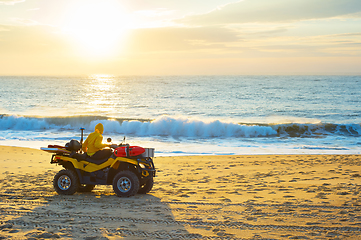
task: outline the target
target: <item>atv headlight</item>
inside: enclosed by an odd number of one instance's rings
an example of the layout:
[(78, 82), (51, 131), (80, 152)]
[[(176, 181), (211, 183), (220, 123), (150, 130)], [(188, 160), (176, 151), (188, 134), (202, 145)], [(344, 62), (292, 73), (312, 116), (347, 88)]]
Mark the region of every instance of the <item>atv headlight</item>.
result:
[(142, 163), (139, 163), (139, 166), (143, 169), (147, 167)]

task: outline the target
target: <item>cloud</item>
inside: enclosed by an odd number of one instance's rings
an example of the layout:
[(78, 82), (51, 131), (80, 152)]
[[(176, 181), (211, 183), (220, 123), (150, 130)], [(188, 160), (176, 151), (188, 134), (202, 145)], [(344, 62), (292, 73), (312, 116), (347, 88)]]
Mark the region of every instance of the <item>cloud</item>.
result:
[(286, 22), (299, 21), (304, 20), (329, 18), (361, 12), (361, 0), (245, 0), (238, 2), (229, 4), (203, 15), (194, 15), (185, 17), (177, 22), (190, 25), (220, 25), (229, 24), (252, 23)]
[(323, 57), (360, 56), (361, 52), (361, 46), (360, 33), (346, 33), (344, 34), (336, 34), (312, 36), (303, 36), (305, 37), (296, 36), (288, 37), (280, 36), (269, 39), (266, 38), (262, 39), (249, 39), (245, 44), (250, 47), (253, 51), (252, 55), (255, 56), (257, 51), (260, 56), (275, 56), (275, 52), (278, 57)]
[(25, 10), (27, 11), (37, 11), (41, 9), (39, 8), (34, 8), (30, 9)]
[(215, 26), (187, 28), (175, 27), (136, 29), (130, 34), (128, 44), (125, 48), (129, 56), (133, 55), (142, 56), (177, 56), (185, 59), (186, 57), (201, 56), (223, 58), (249, 57), (253, 58), (262, 57), (297, 57), (340, 56), (352, 56), (361, 54), (360, 36), (360, 32), (348, 33), (334, 33), (330, 32), (317, 34), (295, 34), (288, 31), (297, 31), (297, 29), (291, 30), (289, 26), (282, 25), (282, 26), (267, 27), (247, 28), (238, 27), (230, 28)]
[(27, 0), (0, 0), (0, 5), (4, 4), (5, 5), (13, 5), (17, 3), (25, 2)]
[(134, 14), (139, 15), (150, 17), (154, 17), (165, 16), (170, 15), (174, 13), (174, 10), (170, 10), (163, 8), (156, 8), (158, 9), (141, 10), (134, 12)]
[(27, 26), (34, 25), (40, 25), (37, 21), (29, 19), (15, 18), (11, 18), (10, 20), (18, 25), (29, 25)]
[[(10, 30), (7, 26), (3, 25), (0, 25), (0, 32), (3, 31), (10, 31)], [(1, 35), (0, 34), (0, 36), (1, 36)], [(0, 37), (0, 39), (1, 39), (1, 38)]]
[(0, 25), (0, 52), (4, 55), (18, 55), (25, 54), (23, 55), (31, 54), (48, 54), (54, 52), (60, 53), (66, 49), (64, 46), (64, 40), (60, 38), (58, 34), (54, 31), (58, 30), (50, 26), (30, 25), (23, 25), (19, 26), (13, 25)]
[(131, 40), (128, 49), (129, 51), (138, 52), (156, 52), (154, 51), (173, 52), (195, 50), (212, 48), (217, 47), (217, 48), (226, 43), (229, 43), (241, 41), (237, 31), (230, 29), (218, 27), (199, 27), (189, 28), (167, 27), (162, 28), (154, 28), (134, 29), (130, 35)]

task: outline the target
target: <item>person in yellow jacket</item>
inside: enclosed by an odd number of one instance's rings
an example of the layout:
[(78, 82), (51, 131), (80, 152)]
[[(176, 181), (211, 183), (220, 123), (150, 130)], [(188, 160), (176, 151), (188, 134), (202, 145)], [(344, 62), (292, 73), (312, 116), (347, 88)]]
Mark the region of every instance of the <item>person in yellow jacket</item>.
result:
[(103, 135), (104, 128), (102, 124), (98, 123), (95, 127), (95, 128), (94, 132), (90, 133), (85, 141), (82, 145), (82, 150), (89, 156), (94, 159), (102, 159), (110, 157), (110, 156), (113, 152), (109, 149), (103, 149), (103, 148), (112, 146), (110, 145), (112, 144), (103, 144), (102, 142), (103, 138), (102, 133)]

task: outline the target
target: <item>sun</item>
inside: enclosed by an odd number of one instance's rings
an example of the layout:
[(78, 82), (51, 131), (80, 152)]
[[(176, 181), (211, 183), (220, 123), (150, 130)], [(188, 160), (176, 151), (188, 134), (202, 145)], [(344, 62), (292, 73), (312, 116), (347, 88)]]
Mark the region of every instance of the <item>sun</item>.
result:
[(125, 32), (127, 31), (127, 17), (121, 5), (115, 0), (82, 0), (78, 1), (74, 1), (67, 11), (62, 27), (65, 33), (71, 37), (77, 45), (77, 49), (82, 51), (88, 55), (101, 56), (105, 56), (113, 54), (121, 44), (124, 39)]

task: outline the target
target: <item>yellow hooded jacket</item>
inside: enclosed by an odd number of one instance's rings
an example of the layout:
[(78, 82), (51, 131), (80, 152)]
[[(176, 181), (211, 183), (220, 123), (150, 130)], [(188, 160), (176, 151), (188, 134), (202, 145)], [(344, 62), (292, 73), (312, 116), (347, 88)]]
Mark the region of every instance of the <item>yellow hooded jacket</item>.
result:
[(94, 155), (97, 151), (101, 150), (105, 147), (109, 145), (105, 144), (102, 144), (103, 137), (101, 134), (103, 133), (104, 129), (103, 125), (100, 123), (95, 126), (95, 131), (89, 135), (85, 141), (82, 145), (82, 150), (88, 154), (90, 156)]

